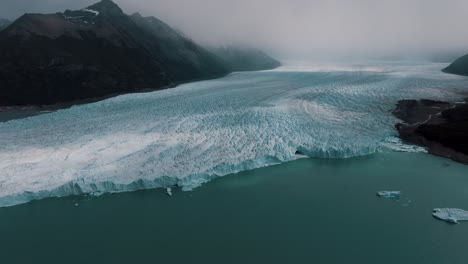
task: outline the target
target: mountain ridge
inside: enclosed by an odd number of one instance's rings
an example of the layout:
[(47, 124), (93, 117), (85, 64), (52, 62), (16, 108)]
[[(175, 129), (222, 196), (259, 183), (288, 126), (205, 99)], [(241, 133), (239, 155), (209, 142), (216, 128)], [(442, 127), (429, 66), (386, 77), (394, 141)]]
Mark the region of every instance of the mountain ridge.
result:
[(461, 57), (456, 60), (443, 70), (443, 72), (459, 75), (468, 76), (468, 54)]

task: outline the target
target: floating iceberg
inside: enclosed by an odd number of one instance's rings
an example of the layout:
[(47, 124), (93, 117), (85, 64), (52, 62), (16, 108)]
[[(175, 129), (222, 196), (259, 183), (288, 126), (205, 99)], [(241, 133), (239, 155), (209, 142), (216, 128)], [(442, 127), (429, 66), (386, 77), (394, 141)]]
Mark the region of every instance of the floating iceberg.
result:
[(458, 224), (459, 221), (468, 221), (468, 211), (462, 210), (463, 209), (451, 208), (437, 208), (433, 210), (433, 216), (441, 220), (451, 223)]
[(399, 191), (381, 191), (376, 194), (380, 197), (388, 198), (393, 199), (399, 199), (401, 195), (401, 192)]

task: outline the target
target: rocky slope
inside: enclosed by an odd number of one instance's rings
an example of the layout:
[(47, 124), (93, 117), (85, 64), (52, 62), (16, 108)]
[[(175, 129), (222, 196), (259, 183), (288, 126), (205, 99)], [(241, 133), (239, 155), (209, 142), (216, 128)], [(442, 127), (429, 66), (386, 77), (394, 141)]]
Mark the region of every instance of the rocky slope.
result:
[(468, 55), (466, 55), (458, 59), (446, 68), (442, 70), (445, 71), (443, 72), (454, 74), (468, 76)]
[(406, 123), (398, 123), (396, 126), (402, 139), (407, 142), (427, 147), (430, 153), (439, 156), (448, 158), (468, 165), (468, 106), (466, 103), (462, 104), (456, 104), (427, 100), (405, 100), (398, 103), (397, 108), (394, 112), (395, 115)]

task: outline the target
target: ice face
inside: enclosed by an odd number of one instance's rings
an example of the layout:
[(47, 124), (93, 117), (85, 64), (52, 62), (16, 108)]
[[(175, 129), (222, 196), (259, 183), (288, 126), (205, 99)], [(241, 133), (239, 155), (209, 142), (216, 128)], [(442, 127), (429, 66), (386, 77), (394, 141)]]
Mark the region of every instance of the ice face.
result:
[(297, 159), (299, 153), (318, 158), (344, 158), (374, 153), (380, 149), (381, 142), (390, 136), (396, 135), (393, 125), (397, 120), (389, 113), (398, 100), (410, 98), (451, 99), (456, 87), (468, 87), (466, 79), (441, 73), (442, 64), (382, 64), (368, 66), (381, 71), (347, 71), (315, 72), (305, 67), (287, 67), (273, 71), (242, 73), (233, 74), (221, 79), (186, 84), (176, 88), (152, 93), (124, 95), (103, 101), (20, 120), (16, 120), (0, 124), (0, 206), (8, 206), (46, 197), (108, 192), (119, 192), (150, 188), (179, 186), (188, 191), (216, 177)]
[(461, 209), (451, 208), (437, 208), (433, 210), (433, 216), (441, 220), (451, 223), (458, 224), (459, 221), (468, 221), (468, 211), (465, 211)]

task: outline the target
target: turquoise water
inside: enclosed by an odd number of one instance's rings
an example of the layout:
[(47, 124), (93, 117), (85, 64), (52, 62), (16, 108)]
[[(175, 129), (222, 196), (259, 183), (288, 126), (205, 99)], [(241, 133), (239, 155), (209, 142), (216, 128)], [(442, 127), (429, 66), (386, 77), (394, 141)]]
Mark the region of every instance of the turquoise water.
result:
[[(94, 103), (23, 119), (0, 123), (0, 206), (10, 206), (49, 197), (130, 191), (178, 185), (187, 191), (222, 176), (290, 161), (297, 159), (296, 151), (317, 158), (347, 158), (372, 154), (382, 150), (382, 143), (397, 135), (393, 124), (398, 121), (392, 116), (391, 111), (399, 99), (419, 98), (450, 100), (460, 98), (459, 92), (468, 91), (468, 78), (445, 74), (439, 71), (447, 65), (421, 62), (374, 62), (362, 64), (341, 63), (327, 64), (310, 64), (293, 63), (274, 71), (235, 73), (220, 79), (186, 84), (176, 88), (152, 93), (125, 95)], [(397, 144), (389, 148), (396, 149), (403, 147)]]
[[(422, 153), (386, 152), (343, 160), (302, 159), (275, 166), (240, 173), (215, 180), (191, 192), (175, 191), (171, 198), (160, 189), (95, 197), (81, 196), (37, 201), (22, 205), (0, 209), (0, 254), (2, 263), (425, 263), (468, 263), (468, 223), (453, 225), (437, 220), (431, 216), (432, 209), (438, 207), (456, 207), (468, 209), (468, 167)], [(378, 198), (375, 193), (381, 190), (401, 190), (403, 194), (400, 201)]]

